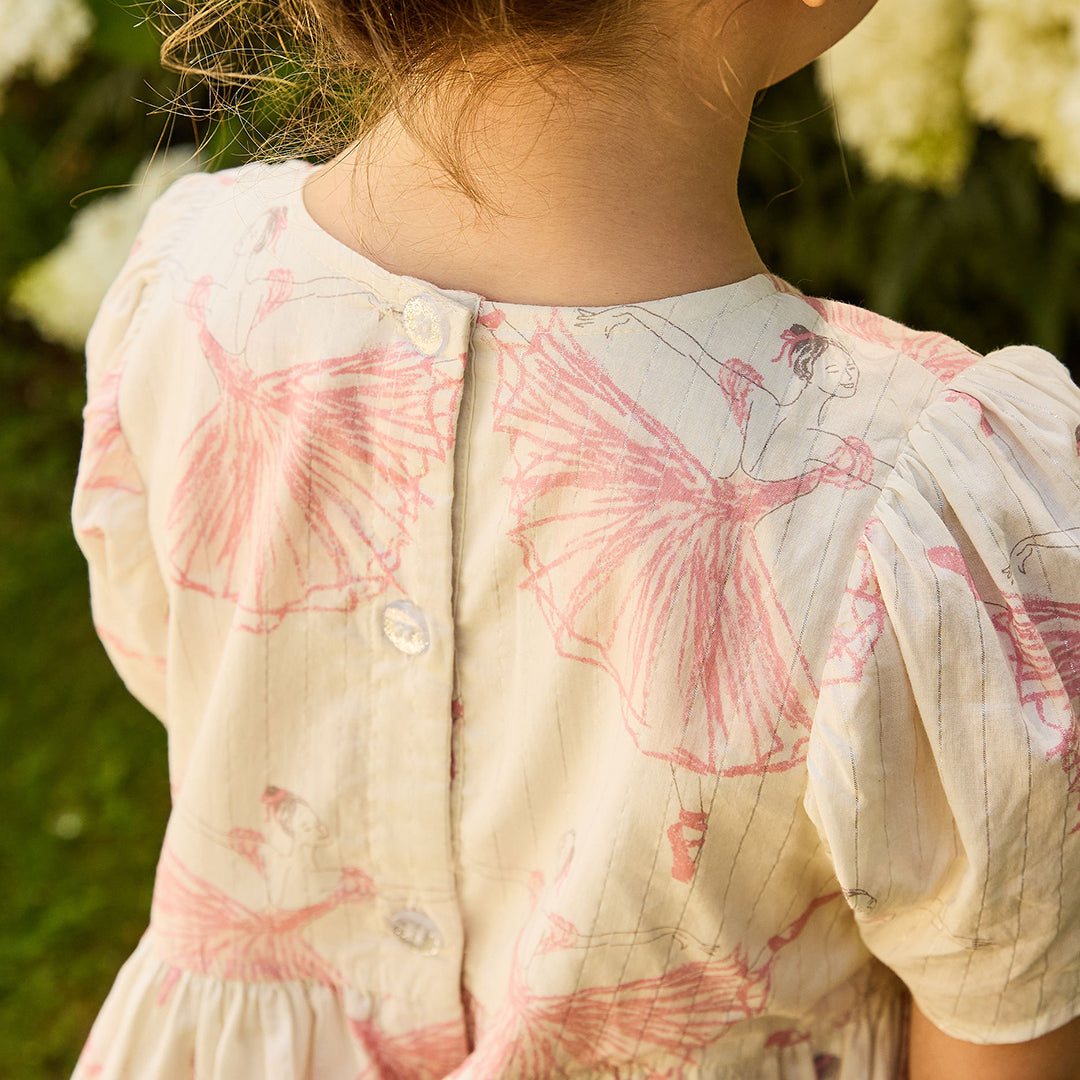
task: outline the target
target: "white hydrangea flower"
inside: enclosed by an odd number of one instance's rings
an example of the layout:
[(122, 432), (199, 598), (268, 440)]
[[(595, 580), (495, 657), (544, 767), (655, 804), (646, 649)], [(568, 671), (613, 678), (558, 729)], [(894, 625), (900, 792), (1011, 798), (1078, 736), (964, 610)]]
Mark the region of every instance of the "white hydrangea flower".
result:
[(1045, 134), (1040, 145), (1040, 158), (1061, 192), (1069, 197), (1080, 200), (1080, 65), (1064, 85), (1057, 104), (1056, 121)]
[(1068, 21), (1076, 14), (1077, 0), (1007, 0), (971, 0), (972, 5), (977, 12), (994, 13), (1012, 13), (1019, 12), (1034, 25), (1044, 24), (1050, 21)]
[(818, 67), (819, 80), (826, 95), (834, 102), (841, 138), (862, 153), (869, 171), (880, 178), (896, 178), (920, 185), (955, 186), (966, 167), (973, 142), (973, 128), (964, 95), (965, 49), (971, 13), (969, 0), (880, 0), (860, 25), (824, 57)]
[(66, 238), (51, 252), (30, 265), (18, 276), (9, 299), (13, 312), (33, 321), (43, 337), (77, 350), (81, 349), (107, 288), (122, 267), (151, 203), (177, 178), (200, 167), (196, 149), (185, 145), (158, 155), (140, 165), (133, 176), (131, 187), (120, 193), (101, 197), (76, 213)]
[(972, 0), (976, 14), (965, 80), (967, 94), (976, 118), (1008, 134), (1035, 139), (1041, 163), (1062, 192), (1080, 198), (1080, 0), (1028, 0), (1022, 5), (1000, 0)]
[(1029, 11), (1018, 6), (1005, 6), (983, 0), (984, 8), (978, 12), (974, 23), (965, 79), (968, 98), (976, 117), (1012, 135), (1041, 139), (1053, 123), (1059, 99), (1078, 63), (1068, 23), (1059, 19), (1033, 20)]
[(93, 16), (83, 0), (0, 0), (0, 95), (8, 82), (21, 70), (28, 70), (41, 82), (53, 82), (67, 73), (93, 28)]

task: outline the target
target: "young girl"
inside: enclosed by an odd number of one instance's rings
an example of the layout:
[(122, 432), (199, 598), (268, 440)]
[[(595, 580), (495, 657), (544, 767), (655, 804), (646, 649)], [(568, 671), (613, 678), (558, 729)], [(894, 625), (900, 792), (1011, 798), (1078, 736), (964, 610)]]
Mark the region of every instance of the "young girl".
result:
[[(74, 1074), (81, 1080), (456, 1080), (580, 1078), (723, 1080), (1074, 1078), (1080, 1068), (1080, 393), (1057, 360), (1031, 347), (978, 356), (955, 342), (797, 291), (765, 272), (735, 200), (740, 153), (755, 92), (810, 62), (858, 21), (872, 0), (644, 0), (279, 0), (286, 60), (305, 37), (339, 84), (367, 88), (351, 147), (325, 168), (293, 161), (183, 179), (156, 204), (88, 342), (90, 404), (73, 520), (90, 565), (95, 624), (127, 686), (167, 725), (173, 800), (147, 933), (110, 992)], [(206, 32), (238, 6), (194, 3), (184, 41), (195, 64)]]

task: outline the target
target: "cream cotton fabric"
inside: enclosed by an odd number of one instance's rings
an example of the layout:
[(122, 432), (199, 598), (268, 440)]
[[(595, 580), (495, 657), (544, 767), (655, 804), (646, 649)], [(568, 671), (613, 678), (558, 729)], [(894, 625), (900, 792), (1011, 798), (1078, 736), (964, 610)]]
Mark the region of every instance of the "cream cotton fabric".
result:
[(806, 297), (767, 275), (695, 294), (600, 310), (507, 305), (390, 274), (331, 239), (306, 215), (301, 190), (311, 166), (290, 163), (180, 180), (155, 206), (91, 333), (86, 437), (74, 506), (75, 529), (89, 562), (95, 624), (126, 685), (167, 726), (173, 802), (147, 932), (105, 1001), (74, 1075), (80, 1080), (531, 1078), (882, 1080), (899, 1075), (906, 983), (933, 1023), (963, 1040), (1029, 1040), (1080, 1012), (1080, 669), (1080, 393), (1057, 360), (1031, 347), (979, 357), (941, 335), (917, 333), (856, 308)]

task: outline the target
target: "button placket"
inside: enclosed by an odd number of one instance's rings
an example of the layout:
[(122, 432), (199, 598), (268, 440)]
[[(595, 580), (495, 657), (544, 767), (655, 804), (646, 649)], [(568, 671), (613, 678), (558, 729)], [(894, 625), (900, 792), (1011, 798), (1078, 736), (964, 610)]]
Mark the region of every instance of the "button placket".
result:
[(458, 301), (413, 283), (395, 297), (396, 325), (391, 331), (413, 359), (406, 364), (410, 378), (429, 379), (439, 407), (453, 410), (451, 417), (440, 411), (438, 423), (451, 422), (446, 454), (431, 459), (423, 477), (424, 499), (412, 541), (402, 553), (399, 584), (373, 611), (371, 630), (385, 640), (376, 650), (372, 708), (375, 717), (368, 742), (370, 762), (367, 792), (374, 812), (370, 831), (371, 859), (385, 870), (387, 888), (381, 891), (379, 920), (386, 965), (380, 992), (384, 998), (403, 999), (415, 993), (417, 980), (422, 980), (428, 998), (460, 1005), (460, 976), (457, 963), (462, 949), (460, 914), (453, 896), (455, 878), (448, 815), (449, 740), (444, 718), (446, 692), (452, 680), (453, 637), (450, 563), (452, 531), (450, 518), (455, 484), (453, 437), (462, 391), (454, 382), (463, 383), (472, 327), (470, 296)]

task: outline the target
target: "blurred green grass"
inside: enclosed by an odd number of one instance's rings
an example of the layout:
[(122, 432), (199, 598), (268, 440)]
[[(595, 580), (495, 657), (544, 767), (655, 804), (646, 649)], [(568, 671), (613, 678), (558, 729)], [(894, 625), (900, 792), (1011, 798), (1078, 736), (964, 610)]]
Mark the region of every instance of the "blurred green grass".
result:
[[(70, 533), (68, 510), (77, 461), (83, 388), (82, 357), (40, 341), (28, 323), (0, 320), (0, 627), (0, 787), (6, 795), (6, 827), (0, 833), (0, 1078), (52, 1080), (69, 1076), (94, 1016), (118, 969), (145, 929), (155, 862), (169, 808), (165, 731), (126, 694), (92, 633), (84, 564)], [(916, 326), (946, 332), (983, 351), (1021, 340), (1036, 343), (1075, 363), (1080, 356), (1080, 206), (1066, 204), (1040, 181), (1027, 146), (984, 133), (965, 188), (953, 197), (867, 181), (841, 149), (809, 72), (768, 93), (748, 146), (742, 188), (752, 231), (769, 266), (805, 291), (860, 303)], [(157, 146), (171, 122), (149, 108), (169, 95), (173, 84), (157, 70), (155, 39), (122, 7), (95, 0), (98, 29), (82, 63), (61, 85), (44, 89), (24, 80), (10, 88), (0, 123), (0, 299), (19, 268), (61, 240), (73, 211), (99, 189), (126, 183), (138, 161)], [(230, 164), (234, 127), (217, 134), (218, 161)], [(190, 123), (176, 141), (192, 141)]]
[(5, 328), (0, 365), (0, 624), (5, 628), (0, 664), (0, 786), (6, 795), (5, 829), (0, 830), (0, 877), (5, 890), (0, 941), (0, 1076), (30, 1080), (68, 1076), (105, 989), (145, 925), (149, 905), (154, 850), (160, 843), (168, 806), (164, 730), (124, 692), (96, 639), (89, 620), (85, 564), (72, 542), (67, 513), (78, 450), (78, 418), (82, 396), (78, 366), (63, 350), (44, 348), (27, 333)]

